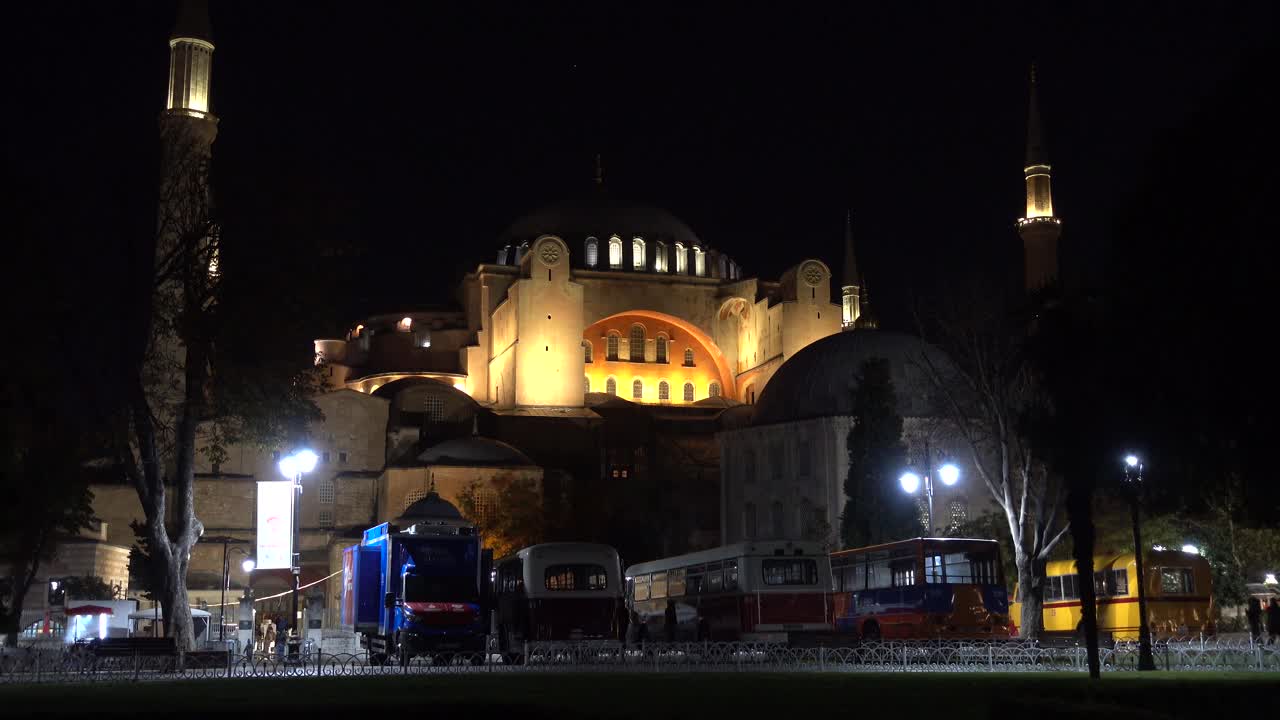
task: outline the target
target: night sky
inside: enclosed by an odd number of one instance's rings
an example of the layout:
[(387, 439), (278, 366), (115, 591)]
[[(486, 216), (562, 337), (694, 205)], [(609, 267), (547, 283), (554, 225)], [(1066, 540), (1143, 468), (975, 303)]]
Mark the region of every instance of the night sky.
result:
[[(1273, 11), (1253, 3), (787, 4), (348, 3), (214, 2), (211, 11), (215, 45), (212, 105), (221, 122), (214, 154), (218, 199), (228, 241), (340, 256), (341, 282), (304, 273), (290, 282), (328, 282), (333, 306), (317, 309), (316, 336), (362, 314), (448, 302), (461, 273), (493, 258), (498, 234), (519, 215), (589, 188), (595, 153), (603, 154), (607, 188), (621, 197), (666, 207), (757, 276), (770, 279), (806, 256), (823, 257), (839, 272), (845, 209), (850, 208), (873, 303), (887, 326), (907, 324), (911, 297), (958, 268), (1017, 263), (1028, 64), (1038, 62), (1057, 213), (1065, 219), (1063, 274), (1073, 284), (1096, 282), (1115, 242), (1111, 217), (1147, 175), (1143, 164), (1158, 140), (1211, 109), (1215, 93), (1272, 41)], [(7, 16), (5, 171), (19, 189), (5, 200), (24, 224), (41, 226), (49, 239), (26, 259), (71, 285), (83, 280), (102, 296), (129, 276), (121, 239), (154, 223), (158, 114), (163, 107), (173, 2), (27, 3)]]

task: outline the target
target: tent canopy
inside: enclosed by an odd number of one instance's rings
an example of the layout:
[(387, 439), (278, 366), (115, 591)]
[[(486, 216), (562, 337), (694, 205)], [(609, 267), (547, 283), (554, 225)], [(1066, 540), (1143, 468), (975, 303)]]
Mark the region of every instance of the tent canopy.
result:
[[(158, 608), (135, 611), (129, 614), (129, 619), (134, 620), (164, 620), (163, 610)], [(207, 618), (211, 617), (211, 613), (193, 607), (190, 611), (193, 618)]]
[(65, 615), (69, 616), (82, 615), (114, 615), (114, 610), (109, 607), (94, 605), (83, 605), (65, 609)]

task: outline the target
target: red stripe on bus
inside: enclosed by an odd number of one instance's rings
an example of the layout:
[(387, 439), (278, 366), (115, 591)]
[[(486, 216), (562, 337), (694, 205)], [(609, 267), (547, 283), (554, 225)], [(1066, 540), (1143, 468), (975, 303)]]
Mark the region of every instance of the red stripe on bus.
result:
[[(1158, 597), (1156, 598), (1148, 598), (1148, 603), (1163, 602), (1206, 602), (1210, 599), (1207, 597)], [(1096, 602), (1101, 605), (1132, 603), (1138, 602), (1138, 598), (1134, 597), (1127, 597), (1125, 598), (1106, 598), (1100, 599)], [(1044, 603), (1042, 608), (1080, 607), (1083, 603), (1079, 600), (1072, 601), (1051, 603)]]

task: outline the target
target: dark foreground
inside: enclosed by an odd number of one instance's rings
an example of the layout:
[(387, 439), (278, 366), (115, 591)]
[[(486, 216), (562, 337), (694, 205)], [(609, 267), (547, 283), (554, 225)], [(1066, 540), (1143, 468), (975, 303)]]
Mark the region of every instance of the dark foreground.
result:
[(160, 712), (183, 717), (371, 717), (370, 710), (386, 717), (487, 718), (743, 718), (847, 718), (877, 712), (892, 717), (1035, 719), (1066, 717), (1109, 718), (1192, 718), (1218, 720), (1264, 716), (1280, 707), (1280, 680), (1274, 675), (1188, 673), (1110, 674), (1094, 684), (1079, 674), (873, 674), (816, 673), (545, 674), (382, 677), (257, 678), (131, 684), (0, 686), (0, 716), (53, 713), (86, 717)]

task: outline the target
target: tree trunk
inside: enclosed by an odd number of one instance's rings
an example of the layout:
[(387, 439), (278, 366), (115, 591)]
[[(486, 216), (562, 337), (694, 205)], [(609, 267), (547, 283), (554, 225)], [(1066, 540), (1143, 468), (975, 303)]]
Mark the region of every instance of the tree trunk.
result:
[(18, 639), (22, 629), (22, 613), (30, 585), (29, 584), (19, 584), (15, 587), (7, 607), (8, 607), (9, 617), (5, 619), (5, 645), (9, 647), (17, 647)]
[(162, 517), (153, 519), (149, 517), (151, 561), (160, 572), (157, 596), (162, 608), (166, 635), (173, 637), (179, 650), (190, 651), (196, 649), (194, 628), (186, 582), (190, 546), (183, 547), (183, 543), (171, 541)]
[[(1021, 555), (1016, 558), (1018, 574), (1018, 589), (1021, 612), (1019, 623), (1020, 637), (1034, 640), (1039, 638), (1043, 631), (1043, 605), (1044, 563), (1035, 561), (1026, 555)], [(1038, 566), (1039, 572), (1035, 572)]]

